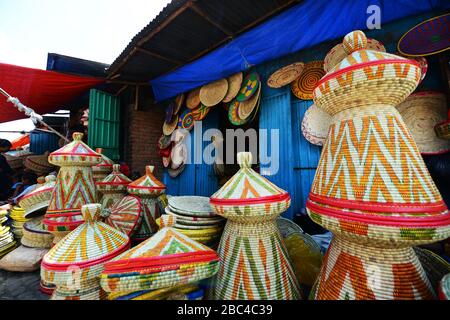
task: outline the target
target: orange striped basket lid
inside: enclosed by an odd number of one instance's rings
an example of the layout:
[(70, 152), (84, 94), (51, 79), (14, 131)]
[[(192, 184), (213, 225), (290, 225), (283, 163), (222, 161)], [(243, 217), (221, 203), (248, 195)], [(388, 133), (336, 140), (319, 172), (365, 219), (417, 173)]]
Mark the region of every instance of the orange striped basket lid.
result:
[(55, 165), (62, 166), (68, 166), (72, 165), (83, 166), (93, 166), (99, 164), (102, 160), (102, 156), (93, 150), (87, 145), (82, 141), (83, 133), (75, 132), (73, 135), (73, 141), (59, 149), (51, 153), (49, 157), (49, 162)]
[(164, 193), (166, 189), (166, 186), (156, 178), (153, 174), (154, 170), (154, 166), (146, 166), (146, 174), (140, 178), (130, 183), (127, 188), (130, 194), (139, 195), (145, 195), (155, 197), (157, 197)]
[(98, 190), (102, 191), (105, 190), (126, 191), (127, 186), (131, 183), (131, 181), (128, 177), (121, 173), (119, 164), (114, 164), (112, 173), (107, 176), (104, 180), (100, 182), (96, 182), (96, 187), (97, 185)]

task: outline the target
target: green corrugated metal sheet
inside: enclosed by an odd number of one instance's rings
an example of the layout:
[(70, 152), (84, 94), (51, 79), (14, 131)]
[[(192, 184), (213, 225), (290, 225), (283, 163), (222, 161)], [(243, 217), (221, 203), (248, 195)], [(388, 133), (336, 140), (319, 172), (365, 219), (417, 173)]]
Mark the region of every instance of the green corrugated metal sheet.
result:
[(118, 98), (107, 93), (94, 89), (90, 90), (89, 113), (88, 138), (88, 143), (91, 148), (103, 148), (103, 153), (114, 161), (118, 161), (120, 157), (119, 150), (119, 134), (120, 112), (120, 102)]

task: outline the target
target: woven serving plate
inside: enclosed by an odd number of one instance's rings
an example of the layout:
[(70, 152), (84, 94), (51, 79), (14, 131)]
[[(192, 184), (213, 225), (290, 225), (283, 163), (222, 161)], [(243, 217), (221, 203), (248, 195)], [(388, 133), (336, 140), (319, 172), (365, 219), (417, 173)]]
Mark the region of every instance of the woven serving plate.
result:
[(209, 198), (205, 197), (193, 196), (182, 196), (178, 197), (170, 197), (168, 200), (169, 210), (174, 213), (191, 216), (206, 217), (217, 216), (213, 212), (211, 207), (209, 203)]

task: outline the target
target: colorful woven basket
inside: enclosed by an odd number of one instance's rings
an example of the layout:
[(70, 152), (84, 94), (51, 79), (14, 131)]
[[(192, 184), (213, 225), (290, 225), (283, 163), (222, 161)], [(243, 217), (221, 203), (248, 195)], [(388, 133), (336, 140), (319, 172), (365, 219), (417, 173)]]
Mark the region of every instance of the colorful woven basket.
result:
[(98, 164), (92, 167), (93, 177), (94, 182), (101, 181), (110, 173), (112, 172), (114, 162), (109, 158), (105, 155), (103, 153), (103, 149), (101, 148), (96, 148), (95, 152), (101, 155), (101, 162)]
[(239, 103), (238, 114), (239, 118), (242, 120), (247, 120), (251, 116), (257, 105), (259, 101), (261, 92), (261, 84), (260, 84), (256, 93), (249, 99), (245, 101)]
[(53, 239), (53, 235), (45, 230), (42, 224), (43, 217), (39, 217), (25, 223), (23, 227), (23, 236), (21, 240), (22, 245), (33, 248), (51, 248), (52, 243)]
[(102, 193), (101, 203), (103, 208), (109, 208), (115, 203), (119, 201), (126, 195), (127, 191), (127, 186), (132, 182), (128, 177), (121, 173), (119, 164), (114, 164), (112, 173), (99, 182), (96, 182), (97, 189)]
[(53, 164), (61, 167), (58, 174), (56, 182), (44, 220), (44, 225), (48, 231), (55, 233), (57, 232), (62, 233), (58, 236), (55, 235), (54, 241), (56, 241), (82, 223), (81, 208), (85, 204), (97, 202), (97, 193), (92, 175), (92, 166), (99, 164), (102, 160), (102, 156), (91, 149), (82, 141), (83, 133), (74, 133), (72, 142), (58, 150), (50, 154), (49, 161)]
[(56, 289), (52, 293), (51, 300), (107, 300), (107, 294), (103, 291), (99, 285), (89, 288), (81, 290), (76, 290), (61, 286), (57, 286)]
[(427, 20), (420, 23), (404, 34), (400, 39), (398, 43), (398, 49), (401, 54), (408, 56), (425, 56), (434, 54), (448, 50), (450, 47), (450, 40), (448, 28), (450, 24), (450, 12)]
[(200, 89), (199, 96), (200, 101), (203, 105), (207, 107), (211, 107), (216, 105), (220, 103), (225, 97), (228, 91), (228, 83), (227, 79), (220, 79), (204, 86)]
[(133, 240), (137, 241), (141, 241), (146, 239), (157, 232), (158, 228), (156, 224), (156, 220), (160, 215), (159, 207), (157, 198), (166, 191), (165, 185), (158, 180), (153, 174), (154, 168), (153, 166), (146, 166), (146, 174), (137, 180), (129, 184), (127, 188), (129, 194), (138, 196), (141, 200), (142, 208), (141, 215), (142, 221), (140, 229), (133, 235)]
[(31, 170), (40, 175), (43, 174), (47, 174), (55, 170), (55, 167), (49, 163), (48, 159), (49, 155), (49, 152), (46, 152), (42, 155), (34, 155), (26, 157), (25, 162), (24, 160), (24, 165), (26, 168)]
[(265, 300), (269, 299), (292, 300), (301, 298), (299, 286), (297, 281), (275, 220), (280, 214), (288, 209), (290, 204), (290, 195), (251, 169), (252, 157), (251, 153), (241, 152), (237, 156), (241, 169), (218, 191), (210, 198), (211, 206), (216, 213), (228, 219), (223, 233), (218, 251), (221, 261), (219, 272), (213, 286), (213, 298), (218, 299), (230, 300), (241, 299), (247, 300), (261, 299)]
[(309, 100), (313, 99), (313, 92), (317, 84), (321, 78), (325, 75), (325, 71), (323, 69), (323, 61), (314, 61), (305, 63), (303, 71), (298, 78), (294, 80), (291, 84), (291, 90), (294, 95), (298, 98), (304, 100)]
[(279, 88), (289, 84), (299, 77), (303, 71), (304, 63), (298, 62), (283, 67), (283, 68), (279, 69), (273, 73), (271, 75), (267, 81), (268, 87), (275, 88)]
[(198, 285), (194, 284), (188, 284), (186, 285), (182, 285), (154, 290), (145, 290), (129, 292), (114, 292), (109, 294), (108, 299), (111, 300), (165, 300), (174, 294), (188, 294), (199, 290)]
[[(419, 65), (414, 61), (386, 53), (366, 49), (367, 41), (363, 32), (355, 31), (345, 36), (343, 43), (344, 48), (349, 55), (320, 80), (314, 92), (314, 103), (333, 116), (306, 207), (311, 219), (334, 233), (334, 239), (325, 258), (314, 298), (319, 299), (426, 299), (435, 297), (430, 284), (411, 246), (439, 241), (450, 236), (450, 214), (429, 174), (412, 136), (395, 106), (402, 102), (416, 87), (421, 77)], [(374, 285), (374, 271), (378, 274)]]
[(82, 211), (85, 222), (60, 241), (44, 256), (41, 266), (41, 277), (44, 281), (58, 285), (64, 285), (72, 281), (76, 283), (84, 283), (88, 281), (95, 282), (103, 270), (103, 264), (127, 250), (130, 246), (130, 241), (127, 235), (104, 223), (99, 221), (102, 209), (100, 204), (91, 204), (82, 206)]
[(434, 130), (434, 126), (446, 120), (447, 116), (446, 96), (442, 93), (429, 91), (413, 93), (403, 102), (396, 106), (402, 117), (408, 129), (411, 133), (418, 147), (421, 154), (432, 155), (445, 153), (450, 151), (450, 141), (438, 138)]
[(240, 90), (238, 94), (235, 99), (238, 102), (242, 102), (250, 99), (257, 91), (261, 83), (259, 74), (255, 72), (252, 72), (247, 75), (242, 82), (242, 85)]
[(101, 278), (101, 287), (108, 292), (128, 292), (144, 290), (153, 290), (191, 283), (213, 276), (218, 270), (219, 258), (213, 250), (191, 239), (172, 228), (174, 219), (164, 215), (162, 221), (163, 228), (152, 237), (139, 245), (131, 249), (115, 259), (107, 263)]
[(135, 196), (126, 196), (120, 201), (115, 203), (110, 209), (111, 213), (109, 215), (105, 220), (105, 222), (120, 231), (128, 235), (128, 236), (132, 236), (140, 227), (142, 220), (141, 214), (142, 210), (141, 200)]
[(193, 112), (192, 112), (188, 109), (187, 109), (180, 115), (178, 125), (178, 129), (184, 129), (190, 131), (194, 126), (194, 122), (195, 120)]
[(227, 103), (231, 101), (236, 97), (239, 92), (240, 91), (243, 79), (243, 75), (241, 71), (227, 78), (228, 84), (228, 90), (226, 96), (221, 100), (225, 103)]
[(49, 204), (52, 193), (55, 186), (56, 180), (56, 176), (50, 175), (45, 178), (45, 183), (41, 186), (20, 198), (18, 202), (19, 206), (25, 211), (25, 218), (36, 212), (47, 208)]
[(187, 108), (192, 109), (193, 109), (197, 108), (200, 104), (200, 99), (199, 95), (200, 93), (201, 87), (200, 87), (189, 92), (186, 99), (186, 104)]
[(331, 116), (314, 104), (306, 110), (304, 117), (302, 121), (301, 128), (302, 133), (306, 140), (312, 144), (321, 146), (324, 144), (328, 134), (328, 130), (331, 122)]

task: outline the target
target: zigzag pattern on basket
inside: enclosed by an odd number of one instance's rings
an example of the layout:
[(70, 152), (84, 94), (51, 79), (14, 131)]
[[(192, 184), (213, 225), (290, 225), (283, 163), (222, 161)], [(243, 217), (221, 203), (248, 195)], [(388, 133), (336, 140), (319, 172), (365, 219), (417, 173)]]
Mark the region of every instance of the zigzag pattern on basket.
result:
[(288, 261), (288, 255), (284, 247), (280, 245), (282, 239), (274, 233), (267, 237), (261, 237), (257, 246), (251, 244), (248, 237), (239, 237), (231, 236), (225, 232), (219, 250), (219, 254), (224, 264), (221, 264), (217, 277), (222, 280), (217, 283), (216, 294), (217, 299), (245, 300), (272, 299), (299, 299), (298, 284), (294, 281), (295, 275)]
[(160, 217), (160, 213), (157, 201), (157, 198), (141, 198), (141, 207), (142, 205), (141, 213), (141, 217), (142, 221), (140, 227), (136, 233), (135, 232), (134, 238), (139, 239), (147, 238), (149, 237), (158, 231), (158, 226), (156, 223), (156, 219)]
[(128, 235), (128, 236), (135, 232), (137, 228), (139, 228), (142, 220), (141, 215), (142, 206), (139, 198), (134, 196), (126, 196), (120, 201), (115, 203), (111, 208), (111, 214), (106, 218), (105, 223), (106, 223)]
[(320, 300), (374, 300), (398, 300), (433, 299), (434, 295), (431, 285), (412, 248), (394, 249), (384, 248), (384, 254), (377, 249), (372, 249), (335, 238), (334, 238), (324, 259), (322, 270), (318, 282), (318, 286), (313, 298)]
[(435, 203), (443, 201), (441, 197), (429, 175), (415, 143), (404, 125), (402, 120), (392, 115), (380, 116), (371, 115), (362, 118), (346, 119), (339, 123), (334, 123), (330, 126), (329, 135), (324, 147), (312, 188), (312, 193), (328, 197), (362, 201), (400, 203)]

